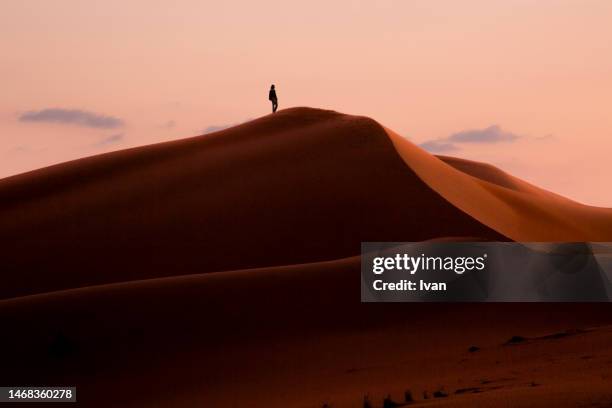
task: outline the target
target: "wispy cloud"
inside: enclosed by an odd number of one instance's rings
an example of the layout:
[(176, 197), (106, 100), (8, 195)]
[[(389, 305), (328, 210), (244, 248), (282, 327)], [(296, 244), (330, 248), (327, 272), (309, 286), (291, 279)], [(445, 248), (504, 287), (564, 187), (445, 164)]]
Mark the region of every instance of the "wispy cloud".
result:
[(19, 121), (24, 122), (58, 123), (63, 124), (68, 124), (86, 127), (108, 129), (124, 127), (124, 121), (119, 118), (87, 111), (75, 109), (48, 108), (41, 110), (34, 110), (23, 113), (19, 118)]
[(212, 133), (229, 128), (235, 125), (236, 124), (229, 124), (225, 125), (212, 125), (205, 128), (200, 132), (203, 134), (207, 134)]
[(519, 136), (509, 132), (504, 131), (497, 125), (493, 125), (483, 129), (476, 129), (463, 131), (452, 134), (446, 140), (450, 142), (463, 143), (489, 143), (508, 142), (513, 141), (519, 138)]
[(205, 128), (200, 132), (203, 134), (207, 134), (215, 132), (229, 128), (239, 125), (246, 122), (250, 121), (252, 119), (247, 119), (240, 122), (218, 125), (212, 125)]
[(117, 133), (119, 134), (114, 134), (104, 138), (96, 143), (96, 146), (100, 146), (100, 147), (109, 145), (121, 142), (123, 139), (124, 141), (125, 135), (122, 133)]
[(441, 153), (455, 151), (459, 149), (455, 144), (447, 142), (443, 140), (431, 140), (420, 144), (420, 147), (430, 152), (435, 153)]
[(440, 153), (460, 150), (460, 144), (491, 144), (503, 142), (513, 142), (521, 137), (513, 133), (502, 130), (500, 126), (496, 125), (492, 125), (483, 129), (478, 129), (466, 130), (451, 134), (448, 137), (430, 140), (420, 144), (422, 148), (433, 153)]

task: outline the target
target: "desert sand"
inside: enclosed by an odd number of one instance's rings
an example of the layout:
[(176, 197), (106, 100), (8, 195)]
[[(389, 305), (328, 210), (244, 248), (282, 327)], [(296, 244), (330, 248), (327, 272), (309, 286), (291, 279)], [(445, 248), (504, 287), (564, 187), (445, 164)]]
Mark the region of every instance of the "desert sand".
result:
[[(95, 407), (321, 407), (326, 401), (333, 407), (359, 407), (366, 392), (378, 408), (387, 393), (400, 402), (406, 390), (411, 390), (418, 406), (546, 407), (607, 406), (612, 402), (612, 309), (608, 303), (458, 304), (360, 304), (359, 255), (361, 241), (475, 240), (480, 241), (612, 241), (612, 209), (585, 206), (532, 185), (489, 165), (455, 158), (433, 156), (371, 119), (310, 108), (293, 108), (212, 134), (85, 158), (0, 180), (0, 235), (2, 242), (2, 284), (0, 288), (0, 320), (4, 326), (0, 344), (8, 353), (3, 358), (0, 385), (76, 385), (79, 405)], [(434, 391), (444, 391), (446, 398), (433, 398)]]

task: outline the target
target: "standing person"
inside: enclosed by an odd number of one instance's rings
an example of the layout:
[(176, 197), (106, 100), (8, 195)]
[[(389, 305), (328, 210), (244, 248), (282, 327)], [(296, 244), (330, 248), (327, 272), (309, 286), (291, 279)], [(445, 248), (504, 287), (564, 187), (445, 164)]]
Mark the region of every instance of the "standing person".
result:
[(276, 111), (278, 107), (278, 101), (275, 89), (275, 85), (271, 85), (271, 87), (269, 93), (269, 99), (272, 103), (272, 107), (273, 113), (276, 112)]

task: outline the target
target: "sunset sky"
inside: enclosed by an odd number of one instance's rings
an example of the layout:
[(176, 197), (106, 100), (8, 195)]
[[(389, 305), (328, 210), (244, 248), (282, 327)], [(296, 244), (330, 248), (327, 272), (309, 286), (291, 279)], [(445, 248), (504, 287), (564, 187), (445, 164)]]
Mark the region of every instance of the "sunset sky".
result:
[(489, 162), (521, 178), (584, 203), (612, 207), (612, 44), (612, 0), (487, 0), (309, 1), (105, 0), (4, 0), (0, 1), (0, 177), (103, 152), (196, 135), (268, 114), (271, 108), (266, 96), (271, 83), (276, 84), (281, 109), (293, 106), (313, 106), (369, 116), (431, 151)]

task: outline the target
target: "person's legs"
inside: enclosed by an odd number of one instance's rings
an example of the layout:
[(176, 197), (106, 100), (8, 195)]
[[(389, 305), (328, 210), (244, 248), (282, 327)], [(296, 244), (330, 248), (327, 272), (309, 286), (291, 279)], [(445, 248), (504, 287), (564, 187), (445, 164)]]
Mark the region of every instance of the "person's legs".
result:
[(278, 107), (278, 102), (276, 99), (272, 101), (273, 114), (274, 113), (275, 113)]

